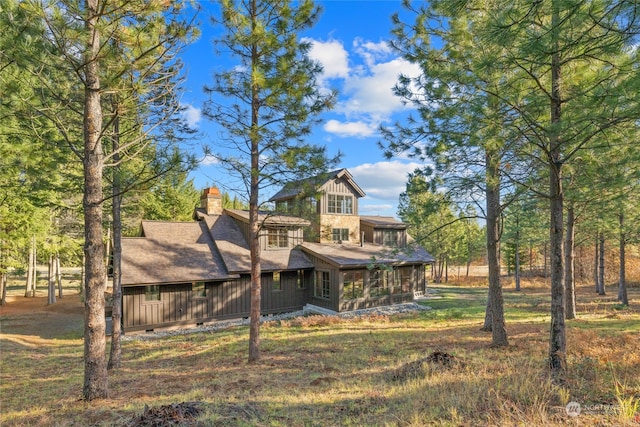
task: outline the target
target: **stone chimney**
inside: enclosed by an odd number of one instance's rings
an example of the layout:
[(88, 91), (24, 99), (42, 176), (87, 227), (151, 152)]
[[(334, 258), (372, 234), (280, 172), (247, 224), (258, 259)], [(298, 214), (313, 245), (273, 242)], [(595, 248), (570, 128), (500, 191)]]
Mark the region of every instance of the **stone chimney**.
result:
[(201, 208), (203, 208), (208, 215), (222, 215), (222, 198), (219, 190), (215, 187), (211, 187), (204, 190), (201, 196)]

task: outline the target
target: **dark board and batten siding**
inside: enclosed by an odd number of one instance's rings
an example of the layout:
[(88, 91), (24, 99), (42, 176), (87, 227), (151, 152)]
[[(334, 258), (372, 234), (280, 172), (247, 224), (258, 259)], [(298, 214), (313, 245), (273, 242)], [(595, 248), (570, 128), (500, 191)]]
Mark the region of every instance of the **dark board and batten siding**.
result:
[[(310, 260), (316, 267), (310, 286), (308, 302), (313, 305), (335, 311), (339, 311), (340, 292), (339, 283), (339, 270), (335, 267), (318, 257), (311, 254), (307, 254)], [(330, 282), (329, 299), (315, 296), (314, 289), (316, 277), (316, 273), (321, 273), (324, 272), (329, 273)]]
[(123, 322), (125, 331), (133, 331), (201, 323), (217, 319), (234, 318), (243, 313), (249, 311), (246, 301), (249, 301), (250, 281), (242, 278), (223, 282), (209, 282), (205, 284), (206, 297), (194, 295), (191, 284), (160, 285), (160, 301), (145, 301), (145, 287), (123, 287), (123, 295), (124, 315)]
[(280, 274), (280, 290), (273, 290), (273, 274), (269, 273), (263, 274), (261, 280), (261, 310), (262, 314), (268, 314), (288, 312), (299, 310), (304, 306), (310, 285), (311, 275), (311, 271), (305, 271), (304, 276), (304, 288), (298, 288), (298, 271), (282, 271)]
[[(123, 287), (123, 324), (125, 332), (191, 325), (219, 320), (248, 317), (250, 312), (250, 295), (251, 281), (249, 275), (244, 275), (240, 278), (222, 282), (209, 282), (205, 283), (206, 297), (194, 295), (191, 284), (160, 285), (160, 301), (145, 301), (145, 287)], [(262, 294), (261, 312), (265, 314), (299, 310), (303, 307), (310, 285), (302, 289), (297, 288), (297, 272), (285, 272), (281, 275), (282, 291), (272, 291), (272, 273), (262, 275)], [(311, 282), (311, 272), (305, 272), (306, 284)]]

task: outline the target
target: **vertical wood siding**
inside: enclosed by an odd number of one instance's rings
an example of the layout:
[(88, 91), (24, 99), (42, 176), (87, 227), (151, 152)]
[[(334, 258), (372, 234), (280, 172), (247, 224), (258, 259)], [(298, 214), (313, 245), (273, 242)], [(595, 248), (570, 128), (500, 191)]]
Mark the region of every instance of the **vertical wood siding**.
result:
[(358, 198), (355, 191), (351, 186), (347, 184), (345, 180), (341, 178), (342, 179), (333, 179), (324, 184), (320, 189), (323, 193), (322, 197), (320, 197), (320, 213), (324, 214), (328, 213), (328, 194), (332, 194), (351, 195), (353, 198), (353, 215), (358, 215)]
[[(123, 322), (125, 331), (146, 330), (174, 326), (194, 324), (226, 319), (248, 317), (250, 310), (250, 293), (251, 281), (249, 275), (243, 275), (241, 278), (222, 282), (209, 282), (205, 284), (206, 298), (193, 295), (191, 284), (160, 285), (160, 301), (145, 301), (145, 286), (123, 288)], [(297, 271), (281, 271), (281, 291), (274, 291), (272, 287), (272, 273), (267, 273), (262, 275), (262, 298), (261, 311), (266, 314), (300, 310), (307, 300), (312, 275), (310, 271), (305, 272), (306, 286), (302, 290), (297, 287)]]

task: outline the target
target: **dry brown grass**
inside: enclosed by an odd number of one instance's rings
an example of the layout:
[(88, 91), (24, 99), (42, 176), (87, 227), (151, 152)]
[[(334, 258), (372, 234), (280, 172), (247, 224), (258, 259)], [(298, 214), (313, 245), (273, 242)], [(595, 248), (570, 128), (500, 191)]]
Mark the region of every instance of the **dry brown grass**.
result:
[[(146, 404), (152, 407), (183, 402), (198, 402), (205, 411), (198, 417), (198, 425), (229, 426), (279, 426), (374, 425), (399, 426), (446, 425), (636, 425), (634, 416), (621, 416), (621, 401), (640, 398), (640, 355), (638, 349), (640, 330), (640, 288), (630, 289), (631, 308), (620, 309), (615, 301), (595, 295), (587, 285), (578, 287), (579, 319), (568, 323), (568, 375), (556, 382), (547, 375), (545, 360), (548, 350), (548, 284), (526, 281), (520, 294), (506, 286), (505, 303), (510, 346), (502, 349), (490, 348), (490, 336), (479, 331), (485, 302), (484, 291), (477, 286), (438, 286), (438, 299), (430, 300), (435, 310), (403, 316), (372, 316), (349, 320), (328, 316), (311, 316), (265, 324), (262, 330), (262, 359), (256, 364), (247, 364), (248, 331), (244, 326), (216, 332), (166, 337), (149, 341), (125, 341), (122, 368), (109, 374), (110, 398), (88, 403), (80, 400), (83, 379), (82, 342), (79, 336), (59, 339), (3, 331), (1, 337), (0, 384), (2, 411), (1, 426), (56, 425), (126, 425), (142, 413)], [(454, 356), (457, 363), (446, 367), (431, 363), (416, 363), (438, 350)], [(584, 412), (577, 418), (568, 418), (564, 407), (570, 400), (581, 403)], [(403, 366), (419, 366), (400, 382), (396, 375)]]

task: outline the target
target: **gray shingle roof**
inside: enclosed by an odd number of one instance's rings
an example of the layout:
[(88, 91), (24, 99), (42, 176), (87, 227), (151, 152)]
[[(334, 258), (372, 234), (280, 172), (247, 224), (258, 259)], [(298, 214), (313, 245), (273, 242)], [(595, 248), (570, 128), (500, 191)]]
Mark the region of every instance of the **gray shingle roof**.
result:
[[(259, 214), (259, 221), (267, 226), (272, 225), (280, 225), (301, 227), (310, 225), (309, 221), (299, 217), (287, 215), (278, 214), (271, 212), (261, 211)], [(249, 222), (249, 211), (243, 210), (225, 209), (225, 213), (235, 218), (247, 223)]]
[[(122, 286), (154, 284), (182, 283), (196, 281), (223, 280), (239, 277), (238, 273), (249, 273), (251, 268), (249, 246), (237, 225), (230, 215), (225, 213), (219, 216), (200, 214), (201, 221), (185, 222), (142, 221), (142, 237), (122, 239)], [(261, 250), (261, 264), (263, 271), (295, 270), (313, 268), (313, 264), (300, 249)], [(308, 225), (307, 221), (290, 217), (269, 217), (269, 221), (281, 220), (286, 225)]]
[(360, 222), (375, 228), (400, 229), (406, 229), (407, 225), (403, 222), (399, 221), (392, 217), (382, 216), (364, 216), (360, 215)]
[[(222, 214), (214, 223), (208, 218), (205, 219), (210, 226), (211, 233), (220, 252), (226, 266), (230, 272), (249, 272), (251, 268), (250, 253), (249, 246), (242, 233), (230, 215)], [(299, 250), (295, 249), (291, 250), (287, 249), (261, 250), (261, 266), (263, 271), (275, 271), (289, 269), (302, 269), (313, 268), (311, 261)], [(305, 224), (309, 223), (303, 220)]]
[(420, 246), (410, 246), (401, 250), (398, 249), (369, 243), (363, 246), (343, 244), (322, 244), (318, 243), (304, 242), (301, 246), (304, 251), (314, 255), (335, 266), (340, 268), (349, 267), (365, 267), (374, 263), (381, 264), (394, 265), (422, 263), (431, 263), (436, 260)]
[(144, 221), (142, 225), (144, 237), (122, 238), (122, 285), (156, 284), (213, 280), (221, 280), (238, 277), (234, 274), (229, 274), (203, 223), (195, 222), (190, 223), (182, 222), (156, 222)]

